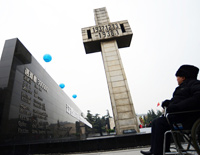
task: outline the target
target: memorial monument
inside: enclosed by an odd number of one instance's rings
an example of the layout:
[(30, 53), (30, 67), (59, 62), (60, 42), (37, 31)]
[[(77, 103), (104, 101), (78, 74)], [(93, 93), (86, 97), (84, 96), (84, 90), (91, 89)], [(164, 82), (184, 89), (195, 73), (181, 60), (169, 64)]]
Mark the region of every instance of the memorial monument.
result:
[(9, 144), (32, 143), (37, 143), (53, 141), (59, 142), (60, 140), (65, 141), (85, 139), (85, 125), (92, 127), (90, 123), (86, 121), (82, 112), (81, 111), (52, 78), (19, 40), (18, 38), (6, 40), (1, 58), (0, 65), (0, 144)]
[(133, 34), (127, 20), (115, 22), (110, 22), (108, 14), (106, 8), (94, 9), (95, 21), (96, 25), (90, 27), (82, 28), (82, 33), (83, 41), (86, 53), (88, 54), (101, 51), (103, 59), (104, 66), (106, 74), (107, 80), (110, 96), (112, 107), (117, 135), (122, 135), (122, 134), (134, 132), (134, 131), (139, 132), (139, 129), (136, 115), (131, 97), (131, 96), (124, 70), (120, 56), (118, 48), (129, 47), (131, 42), (132, 36)]

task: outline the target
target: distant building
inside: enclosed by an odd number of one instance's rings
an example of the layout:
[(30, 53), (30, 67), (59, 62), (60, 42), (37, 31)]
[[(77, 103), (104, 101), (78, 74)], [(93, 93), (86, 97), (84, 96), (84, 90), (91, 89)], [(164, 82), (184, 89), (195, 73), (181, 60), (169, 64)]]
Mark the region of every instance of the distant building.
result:
[(114, 118), (109, 118), (110, 128), (110, 129), (114, 129), (115, 125), (114, 120)]

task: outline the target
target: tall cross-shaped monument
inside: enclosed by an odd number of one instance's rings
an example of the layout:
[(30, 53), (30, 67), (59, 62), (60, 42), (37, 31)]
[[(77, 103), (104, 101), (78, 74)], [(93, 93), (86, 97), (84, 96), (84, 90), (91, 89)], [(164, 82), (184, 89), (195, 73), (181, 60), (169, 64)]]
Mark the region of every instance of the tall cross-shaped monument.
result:
[(121, 135), (128, 132), (135, 131), (139, 132), (138, 124), (137, 119), (132, 100), (130, 92), (121, 59), (118, 48), (129, 47), (133, 34), (127, 20), (123, 21), (114, 22), (110, 22), (108, 14), (106, 8), (93, 9), (94, 11), (96, 26), (87, 27), (82, 29), (82, 34), (84, 46), (87, 54), (101, 51), (103, 59), (107, 80), (110, 96), (112, 107), (117, 135)]

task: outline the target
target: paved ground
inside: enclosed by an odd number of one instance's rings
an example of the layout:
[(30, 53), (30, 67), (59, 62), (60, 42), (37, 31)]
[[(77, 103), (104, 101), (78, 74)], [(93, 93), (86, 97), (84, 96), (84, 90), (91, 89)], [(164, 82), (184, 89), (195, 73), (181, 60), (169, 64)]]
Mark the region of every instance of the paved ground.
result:
[[(140, 148), (136, 148), (138, 149), (130, 149), (124, 150), (110, 151), (103, 152), (89, 153), (74, 154), (66, 154), (69, 155), (141, 155), (140, 150), (142, 149)], [(142, 148), (143, 151), (144, 150), (149, 150), (149, 148)]]
[(105, 151), (100, 152), (86, 153), (77, 153), (61, 154), (47, 154), (50, 155), (141, 155), (140, 150), (148, 150), (150, 149), (146, 147), (144, 148), (139, 148), (131, 149), (119, 150), (107, 151), (103, 152)]

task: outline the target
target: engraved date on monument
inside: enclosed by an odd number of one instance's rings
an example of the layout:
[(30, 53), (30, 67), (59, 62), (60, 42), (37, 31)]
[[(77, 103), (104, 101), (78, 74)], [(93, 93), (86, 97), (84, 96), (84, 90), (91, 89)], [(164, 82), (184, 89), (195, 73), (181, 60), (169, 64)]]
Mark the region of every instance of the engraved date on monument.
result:
[(91, 30), (92, 33), (106, 32), (114, 30), (116, 30), (120, 29), (120, 25), (118, 23), (114, 23), (112, 24), (104, 25), (92, 27)]
[(92, 26), (90, 30), (93, 37), (91, 38), (95, 37), (94, 38), (104, 39), (102, 38), (108, 38), (116, 36), (119, 36), (121, 33), (121, 27), (119, 23), (109, 23), (111, 24), (102, 25), (93, 27)]
[(119, 35), (119, 31), (117, 30), (110, 30), (112, 31), (103, 32), (99, 32), (98, 34), (99, 38), (107, 38), (115, 36), (118, 36)]

